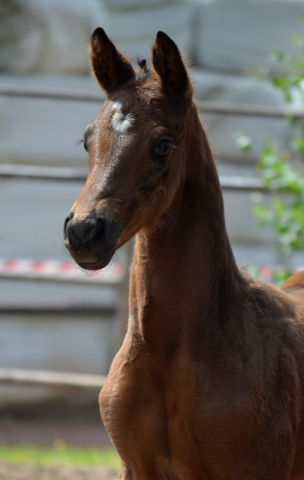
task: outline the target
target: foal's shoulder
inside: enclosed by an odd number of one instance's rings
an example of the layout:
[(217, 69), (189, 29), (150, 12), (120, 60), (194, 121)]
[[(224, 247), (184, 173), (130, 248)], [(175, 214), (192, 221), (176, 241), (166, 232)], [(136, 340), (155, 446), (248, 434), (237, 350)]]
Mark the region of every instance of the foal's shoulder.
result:
[(246, 286), (245, 289), (244, 302), (246, 306), (252, 310), (253, 323), (259, 326), (261, 325), (261, 319), (263, 324), (276, 331), (280, 330), (280, 328), (294, 331), (295, 330), (301, 331), (301, 336), (304, 335), (304, 271), (301, 271), (289, 278), (280, 288), (262, 281), (254, 279), (245, 272), (242, 272), (243, 279)]
[[(291, 318), (295, 316), (296, 306), (295, 301), (288, 292), (273, 285), (253, 278), (245, 272), (242, 271), (242, 275), (245, 287), (244, 292), (245, 301), (255, 312), (259, 312), (267, 318)], [(303, 277), (303, 286), (304, 284), (304, 275)]]

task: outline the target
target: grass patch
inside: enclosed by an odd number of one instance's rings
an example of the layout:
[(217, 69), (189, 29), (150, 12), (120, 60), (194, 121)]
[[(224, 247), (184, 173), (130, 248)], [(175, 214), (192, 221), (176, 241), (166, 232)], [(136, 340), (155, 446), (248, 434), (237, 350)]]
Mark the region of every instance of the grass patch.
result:
[(12, 446), (0, 445), (0, 461), (15, 463), (37, 464), (46, 466), (62, 464), (75, 465), (98, 466), (108, 466), (119, 469), (120, 465), (120, 460), (117, 452), (113, 449), (101, 449), (93, 447), (86, 448), (67, 446), (63, 440), (58, 439), (54, 441), (54, 448), (45, 448), (34, 445), (22, 445)]

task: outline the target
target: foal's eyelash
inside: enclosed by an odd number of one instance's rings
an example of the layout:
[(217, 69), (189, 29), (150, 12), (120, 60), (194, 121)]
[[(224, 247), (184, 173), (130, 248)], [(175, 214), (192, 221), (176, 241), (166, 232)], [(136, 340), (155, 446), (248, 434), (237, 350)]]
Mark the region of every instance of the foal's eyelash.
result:
[(86, 142), (86, 140), (82, 139), (80, 140), (79, 141), (78, 139), (77, 144), (83, 144), (84, 146), (85, 151), (88, 152), (88, 146)]

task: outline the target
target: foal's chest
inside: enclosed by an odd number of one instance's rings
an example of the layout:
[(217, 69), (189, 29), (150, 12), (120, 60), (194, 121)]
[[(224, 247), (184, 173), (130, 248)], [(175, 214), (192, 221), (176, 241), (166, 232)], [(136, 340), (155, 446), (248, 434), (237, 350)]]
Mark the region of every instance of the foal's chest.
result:
[[(110, 436), (119, 454), (132, 473), (122, 479), (194, 480), (218, 478), (209, 475), (207, 466), (210, 449), (214, 458), (225, 453), (222, 446), (233, 433), (233, 414), (230, 418), (229, 425), (222, 422), (219, 426), (216, 419), (223, 417), (221, 413), (222, 407), (219, 401), (214, 399), (208, 388), (198, 391), (196, 376), (185, 369), (164, 365), (162, 369), (155, 370), (153, 363), (148, 359), (142, 362), (125, 362), (121, 353), (115, 359), (106, 384), (100, 395), (101, 415)], [(217, 445), (216, 449), (209, 446)]]
[[(186, 396), (183, 390), (183, 383), (178, 381), (177, 374), (175, 381), (171, 380), (164, 381), (166, 366), (157, 374), (148, 360), (140, 364), (136, 362), (124, 362), (116, 358), (112, 368), (107, 382), (100, 395), (101, 416), (117, 451), (126, 464), (133, 470), (142, 469), (142, 478), (148, 478), (144, 472), (149, 470), (152, 479), (173, 478), (192, 478), (185, 472), (182, 476), (176, 475), (166, 477), (164, 472), (168, 472), (173, 466), (169, 466), (172, 456), (180, 458), (189, 447), (190, 439), (183, 410), (185, 409)], [(179, 468), (183, 470), (187, 462), (183, 462)], [(179, 438), (178, 449), (175, 440)], [(196, 461), (193, 457), (192, 463)]]
[(139, 362), (118, 362), (116, 358), (112, 367), (107, 381), (100, 395), (100, 405), (102, 418), (114, 444), (121, 454), (134, 448), (136, 442), (136, 450), (139, 446), (138, 441), (142, 444), (155, 448), (154, 442), (157, 442), (159, 448), (164, 447), (164, 440), (167, 436), (167, 428), (164, 420), (168, 418), (166, 399), (164, 388), (162, 380), (155, 375), (153, 368)]

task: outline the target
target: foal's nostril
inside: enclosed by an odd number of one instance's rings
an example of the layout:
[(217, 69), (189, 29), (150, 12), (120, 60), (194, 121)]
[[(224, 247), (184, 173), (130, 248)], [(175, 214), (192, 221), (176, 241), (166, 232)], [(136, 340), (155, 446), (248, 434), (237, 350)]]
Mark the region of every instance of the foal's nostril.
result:
[(105, 240), (107, 228), (106, 227), (106, 219), (103, 217), (88, 217), (80, 221), (75, 218), (70, 222), (71, 218), (67, 217), (64, 229), (65, 233), (65, 237), (71, 246), (72, 244), (76, 245), (74, 246), (86, 243), (91, 243), (96, 240), (101, 241)]
[(94, 233), (94, 237), (98, 236), (100, 237), (105, 235), (106, 229), (106, 222), (105, 218), (99, 217), (97, 217), (96, 220), (96, 224)]
[(94, 218), (88, 218), (81, 221), (76, 221), (73, 225), (73, 233), (76, 238), (83, 240), (87, 240), (93, 237), (97, 222)]
[(63, 228), (64, 234), (65, 239), (67, 236), (67, 226), (69, 222), (73, 217), (74, 216), (74, 212), (70, 212), (68, 216), (65, 218), (64, 225), (64, 230)]

